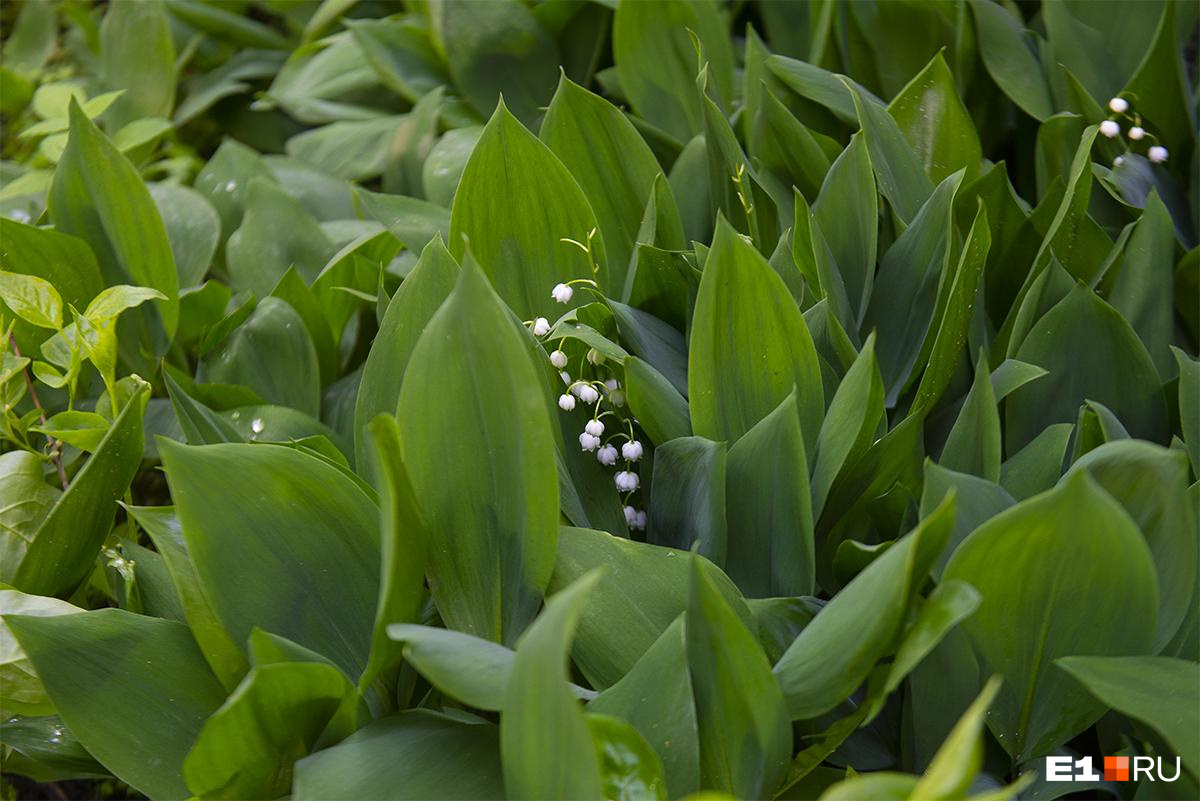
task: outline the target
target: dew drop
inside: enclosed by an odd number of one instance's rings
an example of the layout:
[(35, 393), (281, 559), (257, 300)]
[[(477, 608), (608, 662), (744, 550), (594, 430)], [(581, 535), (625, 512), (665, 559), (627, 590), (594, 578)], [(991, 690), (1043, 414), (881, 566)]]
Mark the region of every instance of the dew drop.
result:
[(234, 179), (229, 179), (224, 186), (224, 190), (227, 192), (232, 193), (237, 190), (237, 183)]
[(261, 433), (264, 429), (264, 421), (260, 418), (256, 418), (252, 420), (250, 428), (253, 433), (257, 435)]

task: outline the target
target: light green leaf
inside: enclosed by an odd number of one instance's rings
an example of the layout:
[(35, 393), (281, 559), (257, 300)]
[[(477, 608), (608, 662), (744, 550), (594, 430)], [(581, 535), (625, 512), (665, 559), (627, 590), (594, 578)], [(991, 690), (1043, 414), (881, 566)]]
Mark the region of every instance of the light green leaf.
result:
[(745, 595), (758, 598), (810, 595), (814, 592), (815, 560), (813, 536), (813, 518), (808, 477), (808, 464), (793, 393), (730, 448), (727, 457), (725, 499), (728, 534), (723, 565)]
[(1100, 701), (1127, 716), (1146, 724), (1160, 734), (1193, 775), (1200, 775), (1200, 721), (1196, 712), (1200, 709), (1200, 666), (1196, 662), (1166, 657), (1146, 656), (1071, 656), (1058, 659), (1055, 664), (1078, 681)]
[(984, 596), (979, 610), (963, 624), (987, 672), (999, 673), (1006, 679), (987, 723), (1003, 747), (1018, 763), (1059, 746), (1094, 722), (1104, 711), (1064, 675), (1055, 672), (1050, 663), (1062, 656), (1147, 654), (1153, 641), (1159, 594), (1151, 554), (1135, 524), (1117, 502), (1101, 490), (1082, 470), (1070, 475), (1058, 487), (991, 518), (960, 545), (946, 567), (944, 578), (966, 580)]
[(91, 754), (123, 781), (152, 798), (181, 799), (191, 797), (183, 780), (182, 763), (206, 718), (219, 706), (225, 696), (184, 625), (113, 608), (52, 617), (6, 616), (5, 621), (32, 662), (65, 724)]
[(255, 666), (225, 702), (206, 720), (183, 764), (183, 774), (191, 791), (199, 798), (274, 798), (289, 791), (294, 761), (312, 751), (328, 726), (333, 728), (341, 717), (352, 726), (357, 699), (353, 686), (339, 670), (326, 664), (283, 662)]
[(544, 610), (517, 642), (516, 654), (501, 713), (500, 737), (505, 790), (509, 799), (563, 799), (600, 797), (600, 776), (598, 760), (584, 714), (567, 682), (567, 667), (571, 641), (580, 619), (584, 602), (600, 580), (602, 573), (593, 570), (548, 599)]
[(226, 251), (226, 261), (234, 289), (249, 289), (262, 298), (267, 296), (289, 267), (294, 267), (308, 283), (313, 282), (333, 252), (333, 246), (310, 213), (273, 181), (258, 177), (250, 179), (244, 196), (245, 212), (241, 226), (230, 235)]
[(954, 500), (950, 497), (937, 510), (870, 564), (833, 598), (800, 634), (775, 666), (774, 673), (778, 675), (792, 719), (813, 718), (830, 710), (847, 697), (865, 680), (877, 661), (892, 648), (904, 622), (908, 605), (942, 550), (950, 534), (954, 515)]
[(72, 104), (69, 143), (58, 165), (48, 195), (48, 207), (57, 230), (83, 238), (96, 254), (106, 281), (110, 284), (130, 283), (160, 291), (166, 297), (149, 310), (139, 314), (143, 344), (156, 353), (164, 353), (174, 336), (179, 312), (178, 290), (179, 280), (165, 227), (149, 192), (134, 167), (83, 113), (76, 104)]
[[(530, 354), (530, 345), (477, 265), (467, 262), (450, 296), (430, 321), (411, 354), (397, 406), (403, 454), (432, 539), (443, 544), (432, 549), (428, 571), (433, 599), (448, 627), (504, 643), (512, 643), (533, 618), (552, 571), (559, 502), (550, 414)], [(446, 482), (444, 466), (454, 464), (457, 480)]]
[(374, 500), (338, 468), (317, 457), (289, 447), (233, 443), (187, 447), (162, 438), (158, 444), (191, 560), (205, 598), (234, 641), (243, 644), (256, 625), (328, 657), (351, 677), (357, 678), (366, 664), (379, 585), (379, 514)]
[(638, 801), (645, 798), (651, 801), (666, 801), (667, 795), (661, 759), (636, 729), (620, 718), (597, 714), (587, 714), (587, 724), (596, 750), (600, 770), (603, 798), (618, 801)]
[(124, 92), (108, 115), (114, 130), (139, 118), (152, 117), (170, 118), (174, 104), (175, 84), (175, 54), (169, 22), (162, 2), (158, 0), (130, 3), (118, 3), (108, 8), (99, 27), (100, 70), (106, 85)]
[[(702, 100), (694, 87), (700, 64), (707, 62), (718, 103), (722, 105), (732, 102), (734, 59), (730, 39), (717, 4), (711, 0), (697, 2), (669, 1), (652, 3), (635, 2), (618, 4), (613, 24), (613, 52), (621, 88), (639, 115), (682, 143), (703, 130)], [(704, 55), (698, 58), (692, 35), (698, 39)]]
[(1050, 117), (1055, 110), (1036, 50), (1026, 38), (1033, 35), (1022, 32), (1023, 25), (1003, 6), (990, 0), (971, 0), (970, 5), (974, 17), (980, 52), (985, 68), (996, 83), (1019, 107), (1039, 121)]
[(786, 714), (783, 691), (754, 635), (739, 618), (693, 554), (685, 629), (689, 666), (695, 697), (700, 749), (702, 786), (743, 798), (769, 798), (783, 778), (792, 749), (790, 722)]
[[(549, 294), (557, 283), (594, 276), (586, 255), (578, 246), (561, 240), (566, 237), (585, 244), (597, 223), (586, 196), (559, 159), (500, 103), (469, 159), (455, 196), (451, 217), (449, 249), (461, 261), (469, 246), (501, 298), (524, 320), (538, 316), (557, 317), (561, 310)], [(616, 295), (608, 274), (602, 232), (591, 239), (600, 287)]]
[(57, 330), (62, 327), (62, 315), (63, 303), (60, 294), (50, 282), (37, 276), (5, 271), (0, 271), (0, 299), (15, 314), (31, 324), (43, 328)]
[(220, 237), (221, 223), (215, 208), (204, 195), (191, 188), (167, 183), (148, 184), (148, 188), (163, 221), (171, 247), (179, 278), (180, 289), (199, 286), (211, 267)]
[(296, 763), (292, 797), (299, 801), (335, 801), (349, 797), (370, 798), (385, 801), (425, 801), (438, 796), (483, 801), (501, 801), (504, 797), (497, 727), (474, 719), (466, 721), (424, 709), (415, 709), (375, 720), (337, 745), (317, 752)]
[(724, 564), (727, 546), (726, 489), (726, 449), (724, 444), (699, 437), (687, 437), (673, 440), (657, 447), (654, 454), (647, 541), (656, 545), (667, 546), (684, 551), (696, 546), (700, 554), (720, 565)]
[(825, 407), (816, 350), (802, 316), (781, 279), (762, 256), (721, 219), (701, 279), (691, 334), (688, 375), (692, 425), (698, 435), (720, 441), (734, 442), (796, 390), (798, 415), (806, 449), (814, 451)]
[(968, 181), (978, 173), (982, 157), (981, 144), (970, 114), (960, 98), (950, 71), (940, 51), (929, 63), (889, 104), (888, 111), (897, 122), (902, 133), (921, 161), (929, 178), (936, 184), (960, 169), (965, 169)]
[[(626, 273), (630, 266), (648, 198), (661, 170), (651, 150), (626, 117), (612, 104), (563, 76), (541, 126), (540, 137), (569, 170), (591, 202), (605, 244), (611, 287), (615, 290), (626, 287)], [(682, 229), (677, 216), (669, 219), (674, 230), (662, 232), (662, 236), (682, 240)]]
[[(55, 598), (27, 594), (11, 589), (0, 589), (0, 708), (4, 715), (42, 716), (54, 714), (55, 708), (33, 666), (4, 621), (8, 615), (54, 616), (85, 611), (76, 606)], [(6, 481), (15, 479), (9, 474)]]
[[(830, 168), (812, 210), (812, 218), (824, 238), (823, 243), (817, 242), (812, 234), (807, 234), (815, 243), (806, 252), (806, 263), (811, 257), (819, 264), (817, 245), (828, 246), (833, 267), (843, 287), (840, 292), (832, 289), (833, 275), (828, 282), (821, 275), (817, 285), (827, 297), (832, 291), (836, 297), (844, 293), (853, 317), (842, 322), (852, 326), (867, 307), (874, 285), (878, 229), (878, 194), (864, 137), (857, 134)], [(808, 274), (812, 276), (821, 272), (815, 265)]]
[(905, 139), (895, 119), (883, 108), (864, 98), (862, 91), (842, 77), (851, 92), (855, 109), (881, 194), (888, 200), (893, 210), (905, 226), (912, 221), (933, 192), (934, 184), (926, 174), (920, 159)]
[(477, 113), (486, 115), (494, 109), (501, 95), (517, 117), (527, 124), (531, 124), (553, 91), (560, 56), (555, 42), (526, 5), (514, 0), (501, 0), (483, 5), (467, 0), (438, 0), (429, 7), (437, 43), (446, 60), (455, 85)]

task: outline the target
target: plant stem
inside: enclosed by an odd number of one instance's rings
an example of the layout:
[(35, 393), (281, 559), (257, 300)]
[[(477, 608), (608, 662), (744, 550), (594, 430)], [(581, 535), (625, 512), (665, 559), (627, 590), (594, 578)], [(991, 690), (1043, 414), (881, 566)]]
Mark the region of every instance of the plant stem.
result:
[[(67, 490), (68, 482), (61, 460), (61, 443), (53, 438), (48, 437), (50, 448), (50, 458), (56, 468), (63, 490)], [(45, 427), (47, 420), (44, 408), (39, 400), (34, 383), (27, 369), (21, 369), (32, 402), (38, 413), (41, 424)], [(14, 336), (10, 333), (9, 342), (15, 356), (19, 359), (21, 355), (19, 348)]]

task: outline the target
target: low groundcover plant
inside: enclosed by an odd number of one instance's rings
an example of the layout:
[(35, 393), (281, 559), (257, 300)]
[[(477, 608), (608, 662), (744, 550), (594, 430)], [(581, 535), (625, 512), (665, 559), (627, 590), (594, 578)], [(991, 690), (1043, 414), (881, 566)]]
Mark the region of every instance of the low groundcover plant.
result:
[(0, 6), (0, 420), (0, 762), (3, 798), (304, 799), (1195, 799), (1200, 793), (1200, 361), (1196, 3), (954, 0), (109, 0), (10, 0)]

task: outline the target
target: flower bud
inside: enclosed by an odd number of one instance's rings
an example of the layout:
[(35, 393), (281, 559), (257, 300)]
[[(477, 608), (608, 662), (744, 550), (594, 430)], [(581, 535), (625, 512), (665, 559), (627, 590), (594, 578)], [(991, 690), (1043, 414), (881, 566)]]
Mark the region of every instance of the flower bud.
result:
[(1120, 132), (1120, 126), (1115, 120), (1106, 120), (1100, 123), (1099, 132), (1106, 137), (1113, 138), (1117, 136)]
[(1160, 163), (1167, 161), (1168, 155), (1168, 151), (1165, 147), (1159, 146), (1153, 146), (1149, 148), (1148, 155), (1151, 162)]
[(1144, 138), (1145, 132), (1143, 128), (1139, 126), (1134, 126), (1129, 129), (1127, 133), (1128, 138), (1135, 141), (1138, 141)]
[(557, 369), (561, 370), (567, 366), (568, 358), (564, 352), (560, 350), (555, 350), (549, 356), (551, 364)]
[(560, 303), (566, 304), (570, 301), (573, 295), (573, 289), (565, 283), (558, 283), (552, 290), (551, 295), (554, 300)]
[(603, 364), (606, 357), (594, 348), (590, 348), (586, 355), (587, 360), (594, 365), (598, 365)]
[(1109, 109), (1115, 113), (1123, 113), (1127, 111), (1129, 107), (1129, 103), (1126, 99), (1119, 97), (1113, 97), (1108, 104)]

